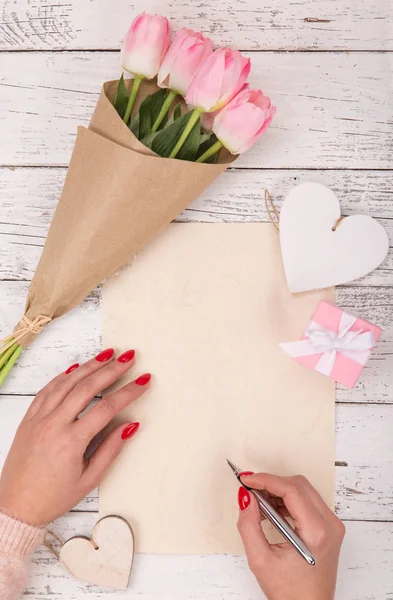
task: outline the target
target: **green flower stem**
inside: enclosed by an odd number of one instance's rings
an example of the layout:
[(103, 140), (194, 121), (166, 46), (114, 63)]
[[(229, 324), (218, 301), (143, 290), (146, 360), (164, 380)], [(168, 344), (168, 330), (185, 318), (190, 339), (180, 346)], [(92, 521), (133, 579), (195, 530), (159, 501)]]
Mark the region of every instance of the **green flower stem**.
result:
[(0, 355), (0, 369), (5, 365), (19, 344), (15, 342), (12, 346), (2, 353)]
[(159, 114), (152, 128), (152, 133), (155, 133), (158, 129), (169, 110), (177, 94), (178, 93), (173, 90), (169, 90), (169, 92), (166, 98)]
[(186, 126), (177, 143), (171, 153), (169, 158), (175, 158), (181, 149), (185, 142), (188, 136), (194, 127), (201, 115), (201, 111), (196, 108), (193, 112)]
[(133, 82), (125, 114), (123, 120), (127, 124), (128, 124), (135, 101), (137, 97), (140, 86), (143, 80), (143, 78), (139, 76), (135, 76)]
[(207, 149), (205, 153), (200, 156), (195, 162), (200, 163), (202, 163), (218, 152), (223, 148), (223, 143), (219, 140), (216, 141), (211, 147)]
[(16, 344), (16, 348), (13, 352), (7, 363), (0, 369), (0, 387), (4, 382), (23, 350), (22, 346), (18, 344)]

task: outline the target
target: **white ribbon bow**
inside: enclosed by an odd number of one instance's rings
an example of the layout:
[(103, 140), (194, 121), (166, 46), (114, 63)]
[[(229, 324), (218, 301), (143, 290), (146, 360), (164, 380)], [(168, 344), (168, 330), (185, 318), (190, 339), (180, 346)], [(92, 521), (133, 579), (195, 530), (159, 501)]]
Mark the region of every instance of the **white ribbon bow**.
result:
[(354, 331), (350, 330), (358, 318), (343, 312), (339, 326), (339, 330), (337, 334), (314, 321), (311, 321), (305, 333), (306, 339), (294, 342), (284, 343), (280, 344), (281, 348), (292, 358), (322, 354), (315, 368), (315, 370), (329, 377), (335, 364), (338, 352), (343, 355), (362, 365), (366, 364), (370, 354), (371, 349), (375, 346), (376, 342), (373, 334), (362, 330)]

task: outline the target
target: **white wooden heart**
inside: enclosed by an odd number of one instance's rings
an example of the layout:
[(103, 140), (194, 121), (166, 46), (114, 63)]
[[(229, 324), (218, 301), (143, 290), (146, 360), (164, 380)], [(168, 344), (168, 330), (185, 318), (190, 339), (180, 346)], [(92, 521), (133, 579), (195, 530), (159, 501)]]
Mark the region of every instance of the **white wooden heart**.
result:
[(123, 590), (127, 590), (134, 554), (134, 541), (132, 529), (126, 520), (118, 516), (107, 516), (98, 521), (93, 529), (91, 539), (84, 537), (75, 537), (68, 540), (62, 547), (60, 551), (60, 561), (71, 574), (77, 578), (104, 588)]
[(298, 292), (315, 289), (319, 289), (345, 283), (366, 275), (382, 263), (389, 251), (389, 242), (386, 230), (374, 219), (365, 215), (357, 215), (346, 217), (340, 222), (335, 231), (332, 230), (341, 214), (339, 201), (333, 191), (320, 183), (304, 183), (294, 188), (287, 196), (280, 212), (280, 242), (286, 276), (290, 292)]

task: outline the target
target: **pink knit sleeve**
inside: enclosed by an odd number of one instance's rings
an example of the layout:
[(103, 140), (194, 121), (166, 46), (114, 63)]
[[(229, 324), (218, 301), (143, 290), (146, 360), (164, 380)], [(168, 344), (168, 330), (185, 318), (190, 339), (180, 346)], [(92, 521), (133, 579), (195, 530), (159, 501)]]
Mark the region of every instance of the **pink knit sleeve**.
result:
[(45, 535), (45, 530), (33, 527), (20, 522), (0, 513), (0, 596), (1, 600), (17, 600), (20, 596), (26, 584), (30, 559), (32, 554), (43, 542)]

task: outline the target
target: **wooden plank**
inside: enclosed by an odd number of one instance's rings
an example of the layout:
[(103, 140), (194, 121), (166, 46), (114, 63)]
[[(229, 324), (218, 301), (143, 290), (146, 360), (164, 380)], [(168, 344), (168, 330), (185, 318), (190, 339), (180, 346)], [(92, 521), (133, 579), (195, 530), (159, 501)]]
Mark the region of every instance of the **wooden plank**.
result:
[[(100, 301), (100, 290), (95, 290), (78, 308), (51, 324), (35, 343), (25, 351), (19, 360), (18, 367), (14, 369), (2, 388), (0, 394), (34, 394), (53, 377), (73, 362), (89, 358), (100, 350), (101, 328), (99, 305)], [(383, 327), (383, 335), (364, 370), (360, 380), (354, 390), (338, 387), (337, 396), (338, 401), (384, 403), (393, 401), (393, 310), (393, 287), (340, 287), (337, 296), (337, 303), (344, 308), (369, 320)], [(0, 285), (0, 310), (1, 320), (0, 337), (10, 332), (22, 314), (29, 282), (2, 281)]]
[(233, 3), (228, 0), (207, 4), (166, 0), (159, 2), (155, 0), (113, 3), (109, 0), (102, 0), (98, 3), (73, 0), (55, 3), (50, 0), (20, 0), (16, 3), (10, 0), (5, 0), (0, 28), (0, 49), (8, 50), (31, 49), (105, 49), (118, 48), (128, 24), (137, 13), (144, 10), (167, 15), (171, 20), (174, 30), (184, 26), (200, 30), (211, 36), (216, 44), (252, 50), (342, 50), (393, 50), (393, 34), (392, 30), (393, 10), (391, 3), (384, 0), (375, 0), (372, 4), (366, 0), (343, 0), (339, 2), (324, 0), (280, 1), (269, 0), (261, 5), (257, 0), (247, 0), (240, 3)]
[[(393, 107), (390, 83), (393, 66), (389, 53), (250, 53), (253, 63), (251, 85), (261, 86), (271, 97), (278, 108), (277, 117), (258, 145), (237, 160), (236, 167), (269, 168), (335, 168), (390, 169), (393, 144)], [(0, 101), (0, 165), (67, 165), (74, 142), (77, 124), (87, 124), (92, 113), (102, 82), (117, 77), (120, 71), (118, 53), (99, 52), (47, 53), (14, 53), (2, 53), (2, 73)]]
[[(393, 247), (393, 204), (391, 200), (392, 171), (314, 171), (248, 170), (234, 169), (228, 171), (217, 181), (179, 217), (177, 221), (230, 222), (268, 221), (264, 198), (264, 188), (269, 189), (279, 209), (283, 199), (293, 186), (306, 181), (318, 181), (333, 188), (341, 200), (343, 215), (349, 215), (360, 212), (376, 217), (387, 230)], [(2, 168), (0, 174), (0, 279), (20, 280), (25, 281), (31, 279), (43, 247), (48, 228), (62, 188), (66, 170), (62, 168)], [(368, 276), (356, 282), (356, 285), (393, 285), (393, 253), (390, 253), (383, 265)]]
[[(226, 600), (230, 597), (236, 600), (258, 600), (263, 597), (247, 567), (245, 557), (215, 555), (211, 556), (168, 556), (136, 555), (129, 589), (121, 598), (151, 600), (192, 600), (199, 597), (208, 600)], [(355, 522), (346, 523), (347, 531), (340, 562), (339, 578), (336, 600), (390, 600), (393, 592), (391, 572), (391, 556), (393, 552), (393, 523)], [(84, 598), (91, 600), (116, 600), (120, 593), (100, 589), (76, 580), (69, 575), (47, 549), (43, 547), (34, 556), (31, 575), (24, 595), (31, 600), (41, 600), (43, 596), (73, 600)], [(76, 535), (89, 535), (97, 518), (94, 513), (71, 513), (59, 520), (53, 527), (54, 531), (66, 539)]]
[[(340, 518), (348, 520), (372, 520), (379, 521), (392, 520), (393, 512), (393, 445), (393, 405), (362, 405), (342, 404), (337, 407), (336, 428), (336, 459), (338, 464), (336, 468), (336, 509)], [(0, 396), (0, 472), (18, 426), (32, 399), (32, 396)], [(77, 508), (78, 511), (98, 511), (98, 491), (94, 490)]]
[(338, 405), (336, 413), (336, 460), (341, 466), (336, 466), (336, 509), (341, 519), (391, 520), (393, 515), (393, 438), (391, 434), (393, 425), (393, 405), (386, 406), (360, 405)]

